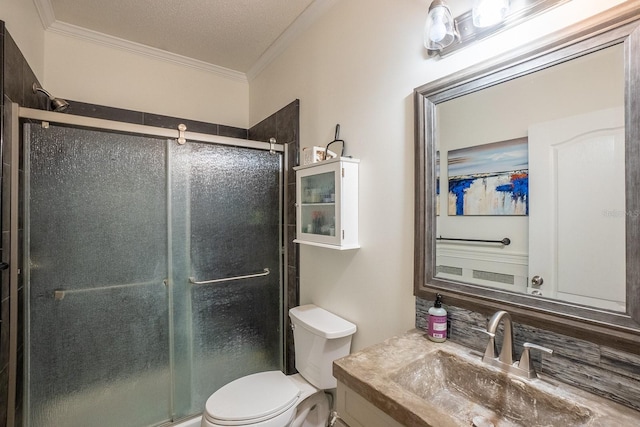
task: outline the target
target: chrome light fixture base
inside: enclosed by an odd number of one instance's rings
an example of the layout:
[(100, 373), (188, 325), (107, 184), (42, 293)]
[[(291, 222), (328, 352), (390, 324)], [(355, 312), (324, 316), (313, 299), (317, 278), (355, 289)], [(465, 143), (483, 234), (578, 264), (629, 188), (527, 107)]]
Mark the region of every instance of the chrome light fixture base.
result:
[[(457, 40), (445, 47), (439, 50), (432, 50), (428, 49), (428, 56), (438, 56), (443, 57), (467, 46), (476, 41), (484, 39), (501, 31), (512, 27), (555, 7), (568, 2), (572, 0), (510, 0), (510, 9), (503, 21), (492, 26), (481, 28), (475, 26), (473, 20), (473, 11), (470, 10), (458, 16), (454, 19), (455, 27), (458, 35)], [(436, 1), (441, 2), (441, 0), (433, 0)]]

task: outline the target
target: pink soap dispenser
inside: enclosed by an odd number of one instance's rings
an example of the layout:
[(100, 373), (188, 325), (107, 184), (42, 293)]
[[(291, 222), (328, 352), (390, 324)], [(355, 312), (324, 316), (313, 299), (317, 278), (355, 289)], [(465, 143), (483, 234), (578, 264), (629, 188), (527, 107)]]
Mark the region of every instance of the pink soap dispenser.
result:
[(442, 297), (440, 294), (436, 294), (436, 299), (433, 307), (428, 310), (429, 315), (428, 318), (428, 338), (435, 342), (444, 342), (447, 338), (447, 311), (442, 306)]

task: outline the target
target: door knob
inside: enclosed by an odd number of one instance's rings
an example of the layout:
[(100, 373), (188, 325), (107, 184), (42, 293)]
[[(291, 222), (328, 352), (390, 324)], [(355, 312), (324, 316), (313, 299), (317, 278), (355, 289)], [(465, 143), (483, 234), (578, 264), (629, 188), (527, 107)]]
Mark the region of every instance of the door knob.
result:
[(538, 287), (542, 285), (543, 283), (543, 279), (541, 276), (537, 275), (531, 279), (531, 285), (534, 287)]

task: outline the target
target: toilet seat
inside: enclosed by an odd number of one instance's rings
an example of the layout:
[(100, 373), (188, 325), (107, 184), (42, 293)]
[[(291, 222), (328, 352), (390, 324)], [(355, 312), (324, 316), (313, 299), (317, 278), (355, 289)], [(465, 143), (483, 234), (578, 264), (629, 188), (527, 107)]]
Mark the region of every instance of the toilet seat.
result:
[(233, 381), (224, 386), (210, 396), (206, 403), (204, 417), (213, 424), (235, 426), (253, 424), (272, 419), (290, 410), (294, 411), (301, 392), (299, 388), (280, 371), (267, 371), (246, 376)]

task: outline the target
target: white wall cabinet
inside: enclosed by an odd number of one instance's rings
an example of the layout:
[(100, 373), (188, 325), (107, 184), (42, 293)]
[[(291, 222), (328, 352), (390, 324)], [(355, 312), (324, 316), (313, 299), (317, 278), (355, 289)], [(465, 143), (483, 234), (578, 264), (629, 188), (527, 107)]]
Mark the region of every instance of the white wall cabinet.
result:
[(360, 248), (358, 241), (358, 186), (359, 160), (355, 159), (342, 157), (302, 166), (295, 167), (297, 188), (296, 202), (297, 228), (297, 237), (294, 242), (334, 249), (343, 250)]

